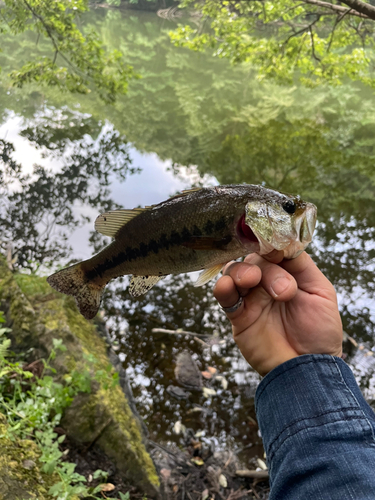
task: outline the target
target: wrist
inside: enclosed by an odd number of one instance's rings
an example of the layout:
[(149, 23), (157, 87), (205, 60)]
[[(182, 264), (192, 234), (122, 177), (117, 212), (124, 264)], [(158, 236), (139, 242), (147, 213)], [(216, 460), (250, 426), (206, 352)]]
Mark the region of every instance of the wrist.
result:
[(254, 366), (250, 363), (251, 366), (263, 377), (276, 368), (286, 362), (292, 359), (307, 355), (328, 355), (340, 358), (342, 357), (342, 349), (340, 349), (335, 352), (312, 352), (298, 353), (292, 349), (283, 351), (274, 356), (264, 360), (262, 363), (257, 364), (257, 366)]
[(275, 342), (271, 348), (264, 347), (261, 351), (254, 349), (249, 350), (247, 353), (242, 350), (242, 354), (251, 366), (255, 370), (263, 377), (280, 365), (290, 360), (299, 356), (299, 355), (291, 346), (287, 345), (288, 346)]
[(285, 354), (286, 353), (283, 354), (268, 360), (265, 360), (263, 363), (256, 367), (252, 367), (263, 377), (267, 375), (267, 374), (282, 364), (290, 360), (298, 357), (299, 355), (296, 353), (291, 353)]

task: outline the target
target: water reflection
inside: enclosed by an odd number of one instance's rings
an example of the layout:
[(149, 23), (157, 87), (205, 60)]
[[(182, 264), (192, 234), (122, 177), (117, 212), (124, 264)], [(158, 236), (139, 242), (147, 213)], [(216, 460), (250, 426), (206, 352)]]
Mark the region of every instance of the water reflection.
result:
[[(58, 164), (58, 168), (48, 168), (35, 164), (32, 175), (23, 173), (21, 168), (17, 163), (18, 172), (11, 168), (12, 163), (16, 163), (8, 152), (12, 147), (7, 141), (3, 141), (0, 152), (5, 174), (8, 180), (1, 207), (0, 222), (2, 229), (1, 240), (3, 245), (10, 241), (17, 256), (17, 266), (34, 270), (42, 264), (68, 257), (71, 251), (67, 240), (72, 230), (87, 222), (87, 217), (74, 210), (75, 206), (89, 205), (100, 211), (106, 211), (117, 207), (110, 197), (109, 185), (110, 176), (116, 176), (121, 183), (127, 176), (138, 172), (131, 164), (126, 140), (111, 125), (96, 122), (90, 117), (86, 117), (79, 113), (74, 113), (67, 109), (50, 110), (36, 114), (32, 121), (26, 119), (21, 134), (37, 149), (42, 149), (44, 158), (48, 158)], [(12, 186), (11, 170), (17, 182)], [(2, 184), (5, 190), (5, 178)]]
[[(3, 241), (13, 240), (20, 256), (18, 264), (24, 267), (52, 256), (56, 259), (68, 254), (69, 232), (80, 223), (71, 207), (88, 203), (98, 211), (116, 206), (114, 196), (128, 209), (129, 183), (118, 184), (139, 165), (130, 162), (130, 146), (167, 162), (177, 175), (192, 165), (202, 174), (212, 175), (221, 183), (264, 183), (271, 187), (300, 195), (318, 206), (319, 225), (315, 242), (310, 250), (319, 266), (333, 282), (340, 293), (340, 304), (345, 330), (353, 337), (371, 347), (374, 333), (375, 181), (375, 98), (369, 91), (353, 84), (335, 88), (322, 87), (312, 90), (294, 86), (289, 88), (258, 82), (250, 67), (230, 67), (227, 62), (173, 47), (168, 38), (169, 23), (151, 14), (117, 12), (98, 9), (85, 18), (85, 26), (99, 31), (110, 48), (121, 48), (142, 78), (130, 85), (128, 94), (112, 107), (105, 106), (96, 95), (84, 96), (61, 95), (48, 88), (43, 92), (36, 88), (9, 91), (4, 75), (11, 69), (11, 61), (3, 55), (13, 53), (27, 57), (27, 48), (5, 39), (2, 48), (3, 81), (0, 87), (0, 116), (6, 121), (10, 110), (23, 119), (22, 136), (51, 159), (52, 167), (38, 170), (33, 178), (21, 180), (22, 190), (13, 194), (6, 215), (2, 215)], [(229, 327), (213, 299), (210, 285), (195, 289), (187, 277), (176, 277), (165, 281), (138, 300), (131, 299), (125, 290), (125, 285), (117, 282), (106, 294), (105, 313), (110, 322), (112, 336), (118, 340), (125, 364), (132, 378), (139, 409), (144, 417), (155, 440), (180, 440), (172, 432), (173, 424), (179, 420), (195, 431), (202, 430), (219, 445), (230, 444), (248, 457), (254, 452), (261, 454), (261, 446), (254, 420), (253, 395), (258, 378), (242, 360), (230, 337)], [(217, 394), (210, 398), (194, 392), (186, 402), (172, 399), (165, 391), (170, 384), (175, 384), (174, 359), (185, 348), (195, 354), (200, 370), (213, 366), (230, 382), (225, 390), (216, 382), (206, 380), (206, 386), (216, 389)], [(210, 336), (216, 331), (226, 344), (208, 349), (189, 336), (152, 335), (154, 327), (187, 330)], [(39, 223), (50, 216), (60, 232), (52, 239), (50, 233), (43, 239)], [(153, 203), (154, 199), (144, 202), (144, 180), (137, 185), (143, 196), (133, 205)], [(373, 372), (364, 370), (361, 380), (371, 388), (368, 378)], [(91, 244), (98, 249), (104, 241), (96, 236)], [(116, 186), (112, 188), (113, 176), (117, 176)], [(133, 192), (136, 180), (133, 176), (131, 186)]]
[[(140, 413), (146, 421), (152, 439), (180, 443), (181, 437), (174, 434), (172, 430), (176, 422), (181, 421), (196, 434), (201, 432), (205, 442), (220, 450), (230, 446), (244, 458), (261, 453), (262, 446), (255, 418), (253, 398), (259, 377), (242, 358), (232, 339), (229, 325), (213, 297), (209, 285), (195, 289), (189, 276), (183, 276), (171, 277), (161, 286), (156, 286), (145, 296), (138, 299), (131, 298), (123, 285), (113, 285), (106, 295), (105, 307), (110, 317), (110, 333), (118, 342), (130, 377)], [(177, 400), (165, 391), (168, 386), (177, 384), (174, 370), (177, 354), (186, 349), (191, 353), (201, 371), (205, 371), (210, 366), (217, 369), (217, 375), (224, 377), (228, 384), (223, 385), (220, 379), (204, 380), (204, 386), (213, 389), (216, 393), (208, 398), (200, 391), (191, 393), (186, 401)], [(180, 329), (198, 333), (199, 338), (183, 334), (152, 333), (152, 329), (161, 326), (172, 331)]]

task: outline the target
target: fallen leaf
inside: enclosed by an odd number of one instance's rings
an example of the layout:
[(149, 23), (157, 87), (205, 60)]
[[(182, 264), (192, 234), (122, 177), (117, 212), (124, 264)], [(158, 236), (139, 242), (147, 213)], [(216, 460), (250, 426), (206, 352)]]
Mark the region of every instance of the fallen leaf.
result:
[(222, 376), (218, 376), (214, 379), (220, 381), (222, 386), (224, 390), (226, 390), (228, 386), (228, 382), (226, 378)]
[(246, 417), (248, 418), (249, 422), (248, 421), (249, 426), (256, 426), (258, 425), (255, 419), (254, 419), (250, 416)]
[(168, 479), (169, 478), (171, 474), (171, 470), (164, 468), (162, 470), (161, 468), (160, 474), (162, 475), (164, 479)]
[(208, 371), (202, 371), (201, 373), (204, 378), (207, 379), (211, 379), (212, 377), (212, 373), (211, 373)]
[(101, 491), (106, 492), (114, 491), (115, 487), (114, 485), (110, 483), (105, 483), (107, 484), (101, 484), (100, 487)]
[(207, 500), (209, 496), (209, 491), (210, 490), (206, 489), (202, 492), (201, 500)]
[(176, 483), (173, 487), (173, 492), (176, 493), (178, 492), (179, 488), (177, 484)]
[(186, 429), (186, 428), (182, 423), (181, 421), (176, 421), (173, 427), (173, 429), (174, 433), (178, 435), (182, 433), (182, 434), (185, 433)]
[(197, 465), (200, 466), (204, 465), (204, 460), (203, 462), (202, 458), (198, 457), (195, 457), (191, 458), (191, 461)]
[(201, 430), (200, 430), (195, 433), (195, 437), (198, 438), (202, 437), (204, 434), (205, 433)]
[(208, 370), (213, 376), (217, 371), (217, 369), (213, 367), (210, 367), (209, 365)]
[(220, 486), (224, 487), (222, 488), (227, 488), (227, 486), (228, 486), (226, 477), (222, 474), (220, 474), (219, 478), (219, 482)]
[(191, 409), (189, 409), (186, 413), (188, 414), (196, 412), (201, 412), (206, 411), (203, 408), (199, 407), (195, 407)]
[(257, 462), (259, 466), (262, 470), (268, 470), (268, 468), (264, 461), (262, 459), (258, 458), (257, 457)]
[(207, 398), (211, 396), (212, 396), (216, 395), (216, 391), (213, 389), (204, 387), (202, 391), (203, 391), (203, 395)]

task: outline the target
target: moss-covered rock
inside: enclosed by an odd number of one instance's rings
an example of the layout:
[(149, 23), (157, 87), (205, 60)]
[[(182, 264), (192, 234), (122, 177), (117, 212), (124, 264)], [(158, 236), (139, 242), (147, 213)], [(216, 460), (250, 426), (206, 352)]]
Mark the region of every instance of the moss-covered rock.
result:
[(7, 435), (7, 428), (4, 416), (0, 414), (0, 500), (24, 500), (28, 499), (49, 500), (52, 498), (48, 493), (49, 488), (54, 484), (59, 481), (59, 477), (53, 474), (51, 475), (42, 472), (39, 466), (38, 460), (40, 453), (35, 443), (29, 440), (23, 440), (15, 438), (11, 440)]
[(64, 296), (52, 290), (44, 278), (20, 274), (13, 276), (0, 256), (0, 309), (6, 312), (8, 326), (12, 328), (13, 348), (20, 350), (34, 349), (34, 358), (48, 357), (53, 347), (53, 338), (62, 339), (67, 351), (58, 353), (52, 363), (57, 372), (57, 377), (61, 377), (74, 370), (90, 370), (93, 381), (91, 394), (83, 393), (77, 396), (63, 418), (63, 425), (69, 436), (82, 443), (95, 443), (100, 446), (101, 450), (114, 461), (118, 470), (122, 472), (132, 484), (149, 496), (158, 496), (159, 480), (153, 463), (145, 447), (140, 424), (132, 412), (128, 402), (120, 386), (113, 384), (113, 367), (110, 365), (105, 341), (98, 333), (94, 324), (84, 319), (79, 313), (72, 298)]

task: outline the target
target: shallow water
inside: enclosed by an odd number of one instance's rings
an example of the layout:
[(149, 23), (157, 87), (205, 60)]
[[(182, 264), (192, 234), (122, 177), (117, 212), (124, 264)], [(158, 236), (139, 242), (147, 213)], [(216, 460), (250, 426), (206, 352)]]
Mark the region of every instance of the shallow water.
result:
[[(318, 230), (309, 252), (337, 288), (345, 331), (372, 353), (375, 315), (374, 295), (375, 219), (375, 95), (368, 89), (350, 83), (334, 88), (305, 89), (299, 86), (280, 87), (271, 82), (260, 83), (252, 69), (246, 66), (232, 67), (227, 61), (173, 47), (167, 34), (175, 25), (150, 13), (113, 11), (96, 9), (83, 19), (84, 25), (98, 31), (109, 46), (121, 49), (142, 78), (130, 82), (128, 94), (111, 107), (103, 104), (94, 92), (88, 96), (65, 95), (31, 86), (22, 90), (10, 89), (5, 74), (35, 50), (48, 50), (42, 41), (37, 48), (32, 34), (17, 41), (3, 39), (0, 64), (3, 68), (0, 90), (0, 138), (12, 143), (16, 149), (13, 156), (32, 177), (35, 163), (65, 175), (54, 188), (37, 191), (34, 197), (23, 196), (19, 203), (23, 211), (13, 212), (18, 232), (10, 226), (2, 236), (3, 243), (12, 238), (16, 249), (26, 247), (21, 235), (29, 224), (40, 230), (51, 215), (48, 202), (53, 199), (56, 215), (61, 207), (56, 202), (65, 186), (72, 191), (79, 172), (85, 172), (81, 194), (64, 198), (67, 207), (70, 203), (74, 221), (86, 216), (76, 227), (70, 218), (62, 218), (46, 238), (45, 249), (55, 240), (64, 247), (65, 243), (59, 232), (70, 221), (66, 235), (72, 248), (68, 258), (87, 258), (93, 251), (88, 242), (97, 212), (116, 204), (128, 208), (155, 203), (198, 181), (205, 185), (233, 183), (263, 183), (270, 187), (300, 195), (318, 206)], [(246, 460), (263, 453), (254, 414), (253, 397), (259, 378), (243, 361), (231, 339), (229, 326), (212, 297), (212, 283), (200, 289), (193, 288), (190, 277), (177, 277), (165, 281), (140, 300), (130, 299), (125, 284), (115, 284), (108, 293), (105, 303), (105, 317), (131, 380), (140, 413), (145, 419), (153, 439), (160, 442), (180, 441), (181, 437), (172, 432), (176, 421), (202, 434), (201, 440), (217, 448), (231, 446)], [(229, 382), (225, 390), (220, 380), (205, 380), (205, 385), (217, 391), (214, 397), (192, 392), (187, 401), (174, 400), (165, 390), (170, 384), (175, 385), (174, 364), (178, 353), (185, 349), (190, 350), (202, 372), (210, 365)], [(374, 399), (371, 366), (353, 357), (369, 399)], [(201, 340), (214, 345), (208, 347), (188, 335), (152, 334), (155, 327), (186, 330), (208, 335)], [(32, 248), (25, 251), (24, 261), (35, 267), (38, 257)], [(97, 174), (107, 170), (108, 180)], [(141, 168), (141, 173), (132, 172), (131, 168)], [(31, 211), (40, 202), (40, 211)], [(223, 343), (212, 337), (215, 332)], [(19, 189), (16, 181), (11, 189)], [(94, 242), (99, 248), (103, 240)]]

